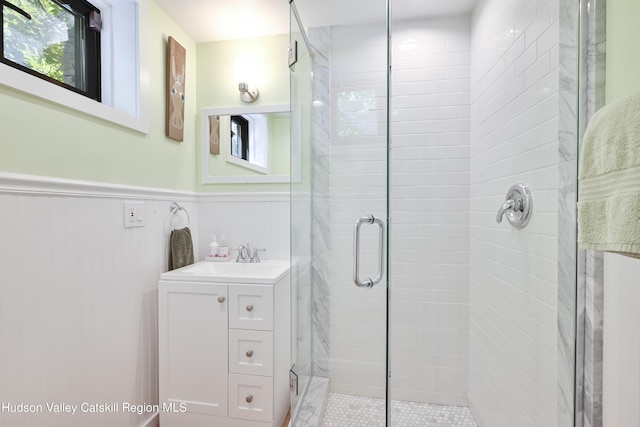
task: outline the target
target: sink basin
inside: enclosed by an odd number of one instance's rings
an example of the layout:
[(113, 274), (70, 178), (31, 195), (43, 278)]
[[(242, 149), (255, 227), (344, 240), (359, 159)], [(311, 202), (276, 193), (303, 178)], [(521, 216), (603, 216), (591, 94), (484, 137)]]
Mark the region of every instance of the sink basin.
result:
[(161, 275), (161, 280), (212, 281), (226, 283), (247, 283), (274, 284), (288, 272), (290, 268), (289, 260), (276, 261), (276, 259), (259, 263), (239, 263), (231, 261), (227, 262), (210, 262), (204, 261), (165, 273)]

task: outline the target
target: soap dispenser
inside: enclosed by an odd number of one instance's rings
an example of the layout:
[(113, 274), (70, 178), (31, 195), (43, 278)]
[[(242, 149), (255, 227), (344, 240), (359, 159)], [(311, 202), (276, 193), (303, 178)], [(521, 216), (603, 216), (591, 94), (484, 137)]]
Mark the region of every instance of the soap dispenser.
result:
[(209, 246), (210, 250), (209, 256), (212, 257), (218, 257), (219, 255), (218, 251), (219, 247), (219, 244), (218, 244), (216, 235), (212, 235), (212, 240)]
[(224, 235), (222, 235), (221, 241), (219, 246), (218, 249), (218, 253), (220, 257), (227, 258), (228, 260), (229, 254), (230, 256), (228, 244)]

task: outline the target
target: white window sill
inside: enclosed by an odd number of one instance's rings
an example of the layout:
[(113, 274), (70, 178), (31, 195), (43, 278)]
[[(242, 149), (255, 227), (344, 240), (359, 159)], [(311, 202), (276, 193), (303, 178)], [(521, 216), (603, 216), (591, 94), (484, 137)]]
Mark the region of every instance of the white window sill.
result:
[(81, 95), (11, 67), (5, 64), (0, 63), (0, 84), (7, 87), (44, 99), (51, 102), (128, 128), (143, 133), (148, 133), (148, 123), (143, 119), (126, 114), (113, 108)]
[(245, 160), (229, 154), (227, 160), (228, 163), (230, 163), (264, 174), (268, 174), (268, 170), (264, 167), (251, 163)]

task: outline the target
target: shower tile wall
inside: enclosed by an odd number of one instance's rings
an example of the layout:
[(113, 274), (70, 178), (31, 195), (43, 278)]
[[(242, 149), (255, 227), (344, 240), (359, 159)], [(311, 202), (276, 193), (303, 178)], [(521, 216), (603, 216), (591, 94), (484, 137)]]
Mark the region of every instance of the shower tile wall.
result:
[[(558, 226), (557, 210), (558, 190), (558, 38), (558, 0), (514, 1), (485, 0), (480, 2), (472, 16), (471, 143), (471, 242), (470, 400), (472, 411), (481, 426), (557, 426), (557, 384)], [(495, 215), (509, 187), (516, 182), (523, 182), (530, 186), (534, 199), (534, 211), (530, 225), (517, 231), (507, 223), (496, 224)]]
[(469, 226), (470, 36), (468, 16), (393, 23), (391, 194), (392, 239), (391, 274), (391, 362), (393, 399), (453, 405), (467, 405), (469, 344)]

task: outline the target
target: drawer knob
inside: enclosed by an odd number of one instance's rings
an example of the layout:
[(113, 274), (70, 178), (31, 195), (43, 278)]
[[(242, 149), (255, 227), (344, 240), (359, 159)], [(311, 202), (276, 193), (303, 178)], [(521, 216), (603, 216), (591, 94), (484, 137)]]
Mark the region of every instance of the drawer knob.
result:
[(245, 353), (248, 358), (251, 358), (253, 355), (253, 350), (249, 350)]
[(245, 399), (245, 400), (247, 403), (251, 403), (253, 399), (253, 396), (252, 395), (248, 395)]
[(251, 312), (253, 309), (254, 308), (253, 305), (247, 305), (246, 307), (246, 311), (249, 312)]
[(219, 296), (221, 297), (217, 297), (219, 298), (217, 299), (219, 303), (223, 303), (225, 301), (225, 297), (223, 296)]

